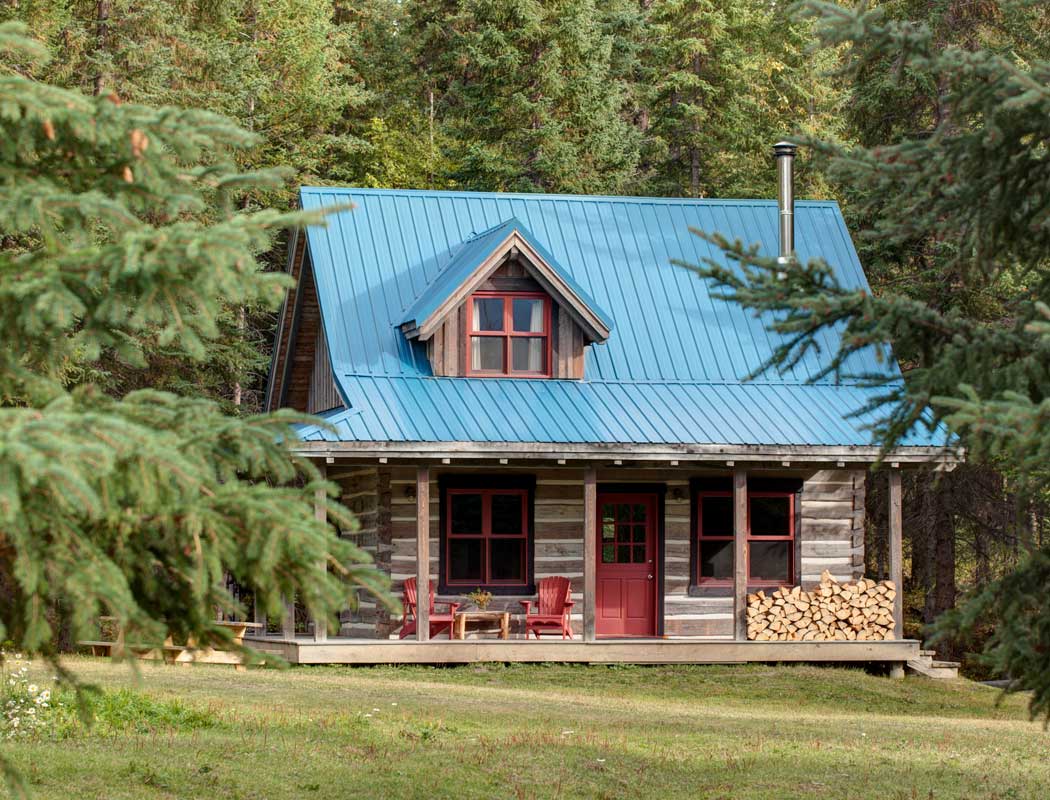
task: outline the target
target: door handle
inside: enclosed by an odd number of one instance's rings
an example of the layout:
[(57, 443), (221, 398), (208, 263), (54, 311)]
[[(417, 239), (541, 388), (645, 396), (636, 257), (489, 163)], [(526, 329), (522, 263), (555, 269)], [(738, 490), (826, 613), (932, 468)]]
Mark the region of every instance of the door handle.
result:
[(653, 574), (648, 574), (647, 578), (649, 579), (647, 580), (653, 580), (654, 577)]

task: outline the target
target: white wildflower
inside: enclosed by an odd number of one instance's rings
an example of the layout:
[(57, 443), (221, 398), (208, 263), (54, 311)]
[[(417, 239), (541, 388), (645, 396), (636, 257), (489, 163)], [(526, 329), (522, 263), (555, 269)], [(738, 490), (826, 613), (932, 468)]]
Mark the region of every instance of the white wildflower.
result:
[(30, 684), (27, 688), (29, 693), (35, 695), (39, 691), (39, 687), (35, 684)]

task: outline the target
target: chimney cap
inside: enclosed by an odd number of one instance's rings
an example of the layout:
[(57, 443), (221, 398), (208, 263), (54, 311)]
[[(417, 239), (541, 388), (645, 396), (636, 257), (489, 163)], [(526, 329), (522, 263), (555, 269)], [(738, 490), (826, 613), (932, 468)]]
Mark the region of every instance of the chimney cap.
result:
[(773, 152), (776, 157), (787, 156), (795, 156), (798, 148), (797, 144), (784, 140), (773, 145)]

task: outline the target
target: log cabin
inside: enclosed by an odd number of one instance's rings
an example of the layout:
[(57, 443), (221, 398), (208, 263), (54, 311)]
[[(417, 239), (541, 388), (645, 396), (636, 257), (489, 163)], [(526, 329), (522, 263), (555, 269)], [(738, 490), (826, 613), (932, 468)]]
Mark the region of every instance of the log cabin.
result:
[[(390, 575), (398, 594), (405, 580), (434, 585), (438, 601), (459, 602), (475, 589), (492, 593), (492, 608), (511, 612), (510, 638), (431, 636), (430, 609), (420, 602), (409, 638), (398, 638), (403, 622), (366, 597), (341, 616), (339, 630), (289, 613), (257, 646), (299, 663), (459, 663), (481, 660), (663, 663), (821, 661), (885, 662), (896, 668), (918, 655), (919, 644), (902, 636), (900, 469), (955, 463), (943, 432), (918, 430), (881, 460), (860, 410), (877, 392), (858, 381), (809, 380), (823, 356), (814, 352), (789, 371), (743, 380), (778, 344), (766, 321), (714, 297), (706, 283), (675, 263), (722, 257), (691, 227), (759, 245), (765, 254), (824, 259), (847, 287), (869, 288), (837, 203), (793, 200), (793, 145), (775, 146), (779, 188), (776, 200), (677, 199), (303, 187), (300, 199), (305, 210), (332, 210), (326, 223), (292, 234), (287, 269), (294, 281), (280, 315), (266, 397), (267, 408), (289, 407), (319, 416), (321, 423), (300, 427), (296, 450), (317, 461), (361, 523), (349, 535)], [(763, 598), (810, 594), (822, 579), (851, 587), (864, 576), (866, 481), (889, 481), (888, 576), (889, 584), (864, 583), (890, 610), (878, 612), (881, 629), (807, 616), (811, 631), (794, 625), (795, 608), (761, 621)], [(538, 583), (553, 576), (570, 579), (572, 638), (525, 639), (519, 601), (534, 599)], [(873, 349), (855, 357), (851, 372), (901, 375), (895, 360)], [(825, 355), (837, 347), (831, 333), (823, 341)]]

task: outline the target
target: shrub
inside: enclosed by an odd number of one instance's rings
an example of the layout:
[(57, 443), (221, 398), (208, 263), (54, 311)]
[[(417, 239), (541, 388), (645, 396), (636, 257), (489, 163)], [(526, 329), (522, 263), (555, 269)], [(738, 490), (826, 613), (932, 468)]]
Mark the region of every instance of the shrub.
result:
[(31, 738), (52, 730), (62, 705), (54, 696), (52, 689), (35, 681), (30, 676), (31, 662), (19, 653), (13, 655), (0, 649), (0, 701), (3, 711), (0, 721), (0, 734), (6, 739)]

